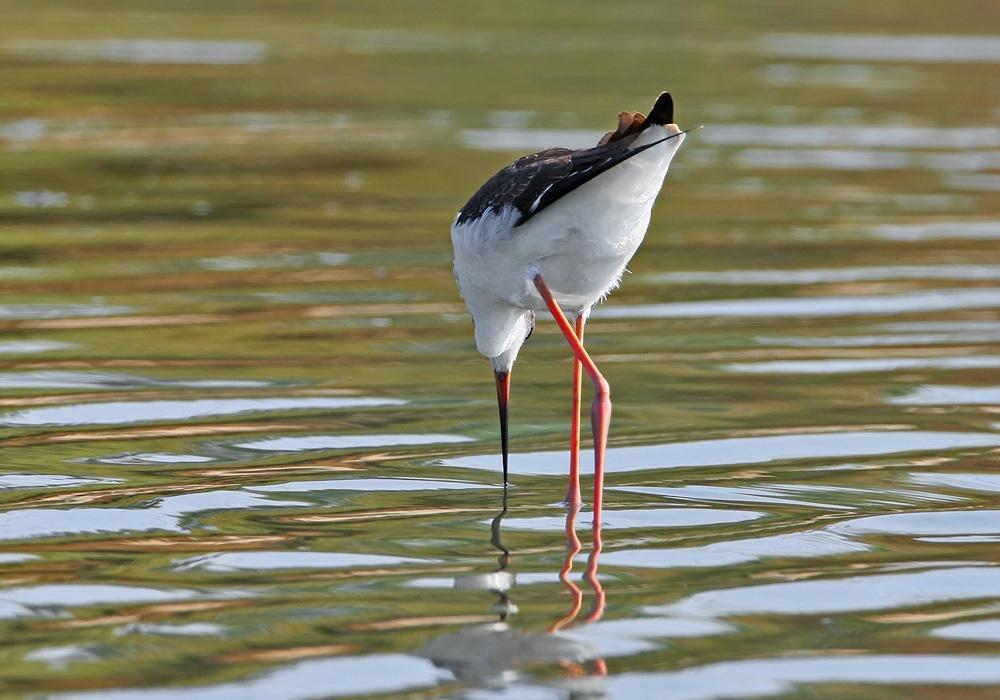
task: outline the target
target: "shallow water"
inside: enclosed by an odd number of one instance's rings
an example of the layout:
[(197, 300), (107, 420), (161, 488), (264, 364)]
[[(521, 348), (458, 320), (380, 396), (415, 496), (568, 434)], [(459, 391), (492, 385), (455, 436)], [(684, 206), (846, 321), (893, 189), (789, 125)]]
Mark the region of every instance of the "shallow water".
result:
[[(461, 16), (434, 2), (352, 7), (258, 3), (236, 16), (212, 2), (112, 13), (47, 2), (7, 7), (0, 35), (0, 219), (0, 697), (178, 699), (380, 697), (544, 700), (562, 698), (993, 698), (1000, 683), (1000, 253), (1000, 94), (996, 90), (997, 8), (913, 3), (904, 15), (849, 1), (833, 17), (801, 3), (535, 5), (528, 9), (463, 6)], [(604, 520), (558, 505), (566, 490), (570, 361), (554, 323), (541, 322), (513, 373), (511, 489), (503, 491), (491, 370), (475, 351), (470, 324), (452, 279), (448, 224), (478, 184), (525, 150), (587, 144), (613, 125), (616, 109), (645, 109), (661, 88), (673, 91), (682, 128), (705, 123), (680, 149), (632, 272), (588, 325), (588, 344), (614, 389)]]

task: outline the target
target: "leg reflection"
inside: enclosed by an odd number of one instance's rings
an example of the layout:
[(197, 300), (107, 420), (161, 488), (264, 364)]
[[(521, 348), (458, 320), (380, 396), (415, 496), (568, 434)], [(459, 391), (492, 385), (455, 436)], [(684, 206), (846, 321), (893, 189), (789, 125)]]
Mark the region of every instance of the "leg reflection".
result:
[[(574, 528), (579, 504), (570, 505), (566, 521), (567, 552), (559, 578), (572, 594), (572, 608), (569, 614), (544, 632), (515, 630), (509, 621), (518, 610), (507, 594), (514, 583), (514, 576), (508, 570), (511, 560), (510, 550), (502, 543), (502, 521), (507, 512), (507, 493), (505, 489), (502, 508), (491, 524), (490, 545), (499, 552), (497, 569), (487, 572), (462, 576), (455, 580), (455, 588), (488, 590), (499, 596), (499, 601), (491, 609), (499, 614), (499, 620), (470, 625), (434, 638), (417, 654), (433, 661), (435, 665), (449, 669), (460, 682), (492, 689), (507, 687), (514, 683), (533, 683), (570, 691), (570, 697), (604, 698), (603, 682), (606, 671), (601, 647), (594, 642), (557, 632), (560, 628), (573, 621), (580, 611), (584, 594), (569, 578), (575, 558), (583, 548)], [(584, 621), (598, 620), (604, 607), (604, 594), (597, 580), (597, 554), (601, 535), (597, 532), (594, 540), (596, 547), (589, 560), (584, 578), (595, 592), (597, 599)], [(565, 674), (557, 678), (533, 678), (533, 670), (542, 662), (565, 669)]]
[[(560, 580), (570, 593), (573, 601), (570, 612), (550, 627), (546, 632), (551, 633), (557, 631), (575, 619), (582, 607), (583, 591), (569, 578), (576, 557), (583, 547), (576, 532), (576, 518), (579, 511), (579, 504), (568, 504), (565, 530), (567, 542), (567, 553), (559, 576)], [(597, 575), (599, 554), (602, 548), (601, 529), (600, 520), (595, 518), (592, 533), (592, 551), (588, 559), (588, 565), (583, 578), (594, 592), (595, 598), (590, 610), (582, 622), (587, 623), (596, 621), (602, 616), (606, 603), (605, 593)]]
[(600, 619), (603, 614), (606, 604), (605, 593), (601, 584), (598, 579), (598, 560), (603, 546), (602, 542), (600, 517), (596, 510), (592, 530), (592, 550), (588, 560), (588, 565), (584, 577), (594, 592), (595, 598), (592, 607), (582, 622), (586, 623), (593, 622)]
[(560, 580), (571, 594), (573, 602), (570, 612), (547, 629), (547, 634), (557, 631), (575, 618), (582, 606), (583, 592), (569, 579), (575, 557), (581, 551), (582, 546), (575, 529), (575, 521), (580, 507), (580, 503), (568, 503), (565, 531), (567, 540), (567, 553), (559, 576)]

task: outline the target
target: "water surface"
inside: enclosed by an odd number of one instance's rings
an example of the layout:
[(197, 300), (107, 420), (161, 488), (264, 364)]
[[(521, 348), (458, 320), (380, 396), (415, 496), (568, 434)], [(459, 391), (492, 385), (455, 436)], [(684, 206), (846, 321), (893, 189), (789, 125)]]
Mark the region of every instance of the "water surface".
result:
[[(0, 639), (0, 698), (180, 700), (390, 697), (484, 700), (596, 698), (988, 698), (1000, 684), (1000, 256), (1000, 125), (996, 7), (912, 2), (903, 13), (852, 0), (834, 9), (807, 4), (601, 3), (449, 7), (427, 0), (397, 6), (257, 3), (240, 10), (209, 2), (107, 10), (53, 2), (5, 5), (0, 37), (0, 218)], [(618, 110), (645, 110), (661, 89), (672, 90), (681, 127), (697, 126), (676, 158), (644, 244), (623, 283), (588, 324), (588, 345), (613, 387), (614, 406), (604, 519), (563, 507), (568, 460), (570, 354), (551, 321), (542, 318), (512, 377), (511, 488), (502, 489), (493, 381), (452, 278), (448, 224), (478, 184), (518, 156), (541, 147), (588, 145), (615, 125)], [(590, 452), (584, 454), (584, 499), (592, 502)]]

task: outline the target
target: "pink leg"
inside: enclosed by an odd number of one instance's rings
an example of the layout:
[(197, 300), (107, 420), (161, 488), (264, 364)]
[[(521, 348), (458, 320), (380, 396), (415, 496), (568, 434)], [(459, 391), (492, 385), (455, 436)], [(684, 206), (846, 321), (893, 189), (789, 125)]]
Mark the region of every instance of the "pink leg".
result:
[(584, 348), (581, 341), (550, 291), (540, 274), (535, 274), (533, 282), (573, 350), (576, 358), (590, 377), (595, 389), (595, 394), (591, 409), (591, 421), (594, 440), (595, 458), (594, 521), (595, 525), (600, 523), (603, 504), (604, 461), (611, 414), (610, 387)]
[[(582, 364), (579, 358), (574, 354), (573, 370), (572, 403), (570, 449), (570, 463), (569, 488), (564, 502), (569, 505), (581, 504), (581, 496), (579, 478), (580, 444), (580, 417), (582, 373)], [(585, 314), (581, 313), (576, 320), (576, 335), (582, 344), (584, 335)]]

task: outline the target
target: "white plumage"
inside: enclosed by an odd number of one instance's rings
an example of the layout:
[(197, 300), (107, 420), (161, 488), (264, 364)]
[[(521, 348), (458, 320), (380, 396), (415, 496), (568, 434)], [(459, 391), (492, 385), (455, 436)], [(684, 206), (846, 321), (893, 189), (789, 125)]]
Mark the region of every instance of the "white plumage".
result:
[[(645, 236), (653, 206), (671, 161), (685, 137), (673, 121), (673, 103), (669, 93), (661, 93), (648, 117), (632, 112), (621, 112), (617, 131), (609, 132), (595, 148), (575, 150), (553, 148), (519, 159), (487, 181), (456, 216), (451, 229), (457, 282), (474, 321), (477, 350), (490, 359), (496, 376), (500, 411), (505, 484), (507, 477), (507, 409), (510, 372), (519, 351), (535, 324), (535, 312), (549, 308), (575, 352), (574, 406), (579, 406), (581, 365), (596, 386), (592, 417), (595, 442), (595, 519), (599, 521), (605, 445), (611, 410), (608, 386), (582, 346), (583, 328), (592, 307), (618, 285), (626, 266)], [(567, 501), (579, 502), (578, 453), (571, 456), (571, 483)], [(578, 435), (578, 410), (573, 425)], [(575, 330), (566, 315), (576, 321)]]
[(493, 361), (495, 370), (509, 371), (532, 322), (524, 313), (543, 310), (547, 307), (531, 280), (540, 272), (564, 311), (572, 317), (585, 313), (620, 283), (623, 272), (645, 236), (654, 203), (672, 159), (685, 138), (675, 124), (647, 127), (633, 143), (632, 148), (663, 141), (620, 163), (565, 195), (518, 227), (514, 225), (521, 215), (513, 205), (505, 205), (497, 214), (489, 210), (479, 217), (452, 225), (451, 235), (455, 253), (455, 273), (463, 297), (475, 321), (475, 337), (478, 350)]

